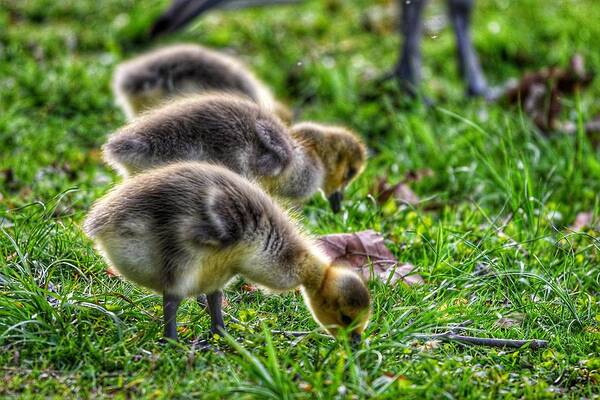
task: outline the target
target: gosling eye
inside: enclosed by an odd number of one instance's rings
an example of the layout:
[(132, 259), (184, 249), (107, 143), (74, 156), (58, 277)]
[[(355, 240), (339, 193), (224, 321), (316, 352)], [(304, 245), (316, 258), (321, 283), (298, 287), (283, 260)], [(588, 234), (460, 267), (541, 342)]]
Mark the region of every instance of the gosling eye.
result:
[(354, 320), (350, 317), (344, 314), (341, 315), (341, 320), (344, 325), (350, 325), (353, 321)]
[(347, 181), (349, 181), (356, 175), (357, 171), (355, 168), (351, 167), (347, 172), (345, 179)]

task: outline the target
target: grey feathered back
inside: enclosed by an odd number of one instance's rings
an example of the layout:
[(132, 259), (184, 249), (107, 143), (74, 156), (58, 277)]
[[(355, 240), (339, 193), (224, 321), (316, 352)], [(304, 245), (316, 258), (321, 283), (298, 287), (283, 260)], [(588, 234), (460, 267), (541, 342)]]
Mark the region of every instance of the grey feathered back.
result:
[(144, 237), (151, 231), (152, 241), (158, 245), (162, 260), (164, 280), (169, 283), (177, 274), (177, 269), (193, 256), (193, 249), (208, 246), (223, 248), (236, 244), (245, 243), (256, 248), (257, 253), (266, 255), (270, 261), (284, 269), (279, 272), (294, 275), (295, 271), (285, 270), (306, 246), (300, 232), (284, 210), (279, 207), (265, 192), (242, 177), (222, 167), (196, 162), (183, 162), (156, 169), (126, 180), (94, 204), (84, 223), (84, 231), (92, 238), (106, 235), (125, 238)]
[(285, 169), (291, 161), (293, 141), (278, 118), (250, 101), (233, 95), (207, 94), (182, 99), (145, 113), (111, 135), (103, 150), (105, 160), (126, 175), (180, 160), (190, 160), (211, 162), (225, 166), (231, 170), (248, 177), (275, 176)]
[(165, 98), (200, 92), (217, 90), (231, 92), (246, 96), (266, 108), (273, 109), (275, 101), (272, 94), (267, 87), (254, 76), (241, 62), (225, 54), (196, 45), (190, 44), (179, 44), (152, 51), (125, 62), (117, 67), (113, 80), (113, 89), (122, 104), (128, 96), (139, 96), (149, 92), (158, 92)]

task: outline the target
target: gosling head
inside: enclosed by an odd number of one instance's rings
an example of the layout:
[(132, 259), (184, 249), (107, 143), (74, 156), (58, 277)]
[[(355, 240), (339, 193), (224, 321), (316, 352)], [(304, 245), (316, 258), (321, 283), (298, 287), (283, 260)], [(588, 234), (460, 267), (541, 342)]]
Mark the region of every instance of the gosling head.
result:
[(294, 137), (315, 152), (323, 164), (324, 174), (322, 189), (327, 197), (334, 212), (340, 212), (345, 188), (365, 169), (367, 158), (366, 147), (358, 135), (343, 127), (325, 125), (309, 122), (293, 125), (292, 132)]
[(348, 332), (353, 343), (360, 343), (361, 335), (368, 323), (370, 316), (370, 297), (367, 287), (359, 275), (345, 267), (332, 266), (326, 269), (321, 286), (313, 290), (308, 289), (304, 290), (306, 302), (316, 321), (326, 329), (331, 335), (336, 336), (342, 331)]

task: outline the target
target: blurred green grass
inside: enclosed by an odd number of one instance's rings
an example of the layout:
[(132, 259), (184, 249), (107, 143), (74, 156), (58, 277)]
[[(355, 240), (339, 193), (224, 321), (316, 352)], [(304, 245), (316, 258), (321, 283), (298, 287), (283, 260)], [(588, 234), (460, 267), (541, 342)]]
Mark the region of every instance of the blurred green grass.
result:
[[(401, 101), (393, 85), (378, 86), (375, 81), (395, 64), (400, 43), (393, 20), (384, 18), (367, 29), (364, 16), (376, 7), (387, 9), (388, 1), (310, 0), (294, 6), (217, 12), (205, 16), (185, 32), (151, 44), (145, 40), (146, 28), (167, 3), (160, 1), (0, 1), (0, 333), (0, 367), (3, 373), (0, 395), (32, 397), (237, 397), (242, 393), (251, 398), (370, 398), (591, 397), (598, 394), (600, 331), (598, 232), (592, 229), (576, 234), (567, 229), (578, 212), (600, 210), (600, 154), (583, 135), (541, 136), (518, 109), (464, 98), (455, 63), (453, 32), (448, 28), (428, 33), (423, 42), (424, 91), (439, 101), (436, 107), (426, 108), (417, 102)], [(262, 328), (308, 330), (317, 328), (296, 293), (272, 296), (229, 289), (227, 312), (245, 321), (244, 326), (229, 325), (251, 356), (219, 340), (217, 352), (190, 352), (190, 339), (205, 333), (209, 318), (191, 301), (180, 312), (182, 344), (160, 345), (160, 299), (146, 290), (107, 276), (103, 262), (77, 228), (90, 204), (109, 189), (116, 177), (101, 161), (98, 150), (107, 134), (125, 122), (110, 93), (110, 76), (116, 63), (151, 46), (182, 41), (199, 43), (237, 53), (304, 119), (346, 124), (365, 136), (372, 150), (369, 168), (353, 186), (343, 214), (330, 214), (323, 199), (316, 198), (304, 209), (306, 227), (317, 234), (372, 228), (384, 232), (400, 261), (413, 263), (428, 282), (423, 287), (387, 286), (373, 281), (374, 313), (365, 347), (358, 352), (315, 334), (296, 343), (278, 334), (269, 340)], [(594, 0), (565, 1), (479, 1), (474, 17), (474, 39), (489, 81), (496, 83), (551, 64), (565, 65), (575, 52), (583, 54), (590, 70), (599, 71), (600, 8)], [(424, 347), (411, 340), (410, 333), (435, 331), (470, 319), (475, 336), (550, 339), (550, 350), (536, 352), (465, 348), (454, 344)], [(435, 174), (412, 187), (423, 200), (423, 208), (376, 204), (369, 195), (378, 175), (398, 182), (407, 170), (430, 167)], [(600, 113), (600, 83), (596, 79), (589, 89), (565, 101), (564, 120), (588, 119)], [(431, 2), (428, 18), (444, 14), (444, 2)], [(511, 327), (498, 326), (500, 316), (519, 320)], [(436, 211), (425, 211), (428, 205), (437, 205)]]

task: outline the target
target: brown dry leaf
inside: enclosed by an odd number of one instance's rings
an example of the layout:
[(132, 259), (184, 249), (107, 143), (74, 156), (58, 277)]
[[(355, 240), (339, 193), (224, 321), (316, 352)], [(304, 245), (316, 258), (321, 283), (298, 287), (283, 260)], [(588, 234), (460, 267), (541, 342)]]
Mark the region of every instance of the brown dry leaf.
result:
[(389, 200), (390, 196), (401, 203), (412, 205), (415, 205), (419, 203), (419, 199), (417, 195), (411, 190), (409, 186), (404, 183), (398, 183), (394, 185), (391, 185), (383, 179), (380, 179), (378, 187), (378, 194), (377, 199), (379, 204), (385, 204)]
[(380, 177), (372, 191), (378, 202), (381, 205), (385, 204), (391, 197), (401, 203), (412, 205), (417, 205), (420, 201), (419, 197), (418, 197), (407, 184), (411, 182), (418, 182), (424, 178), (433, 176), (433, 171), (428, 168), (421, 168), (423, 169), (408, 170), (405, 174), (403, 179), (399, 183), (393, 184), (389, 183), (388, 179), (384, 177)]
[(578, 232), (582, 231), (586, 228), (594, 228), (593, 212), (581, 212), (576, 215), (575, 220), (573, 224), (569, 229), (573, 231)]
[(552, 67), (543, 68), (535, 72), (526, 74), (518, 81), (509, 83), (504, 90), (503, 95), (509, 103), (514, 104), (524, 100), (529, 96), (530, 92), (536, 85), (549, 86), (555, 87), (558, 93), (565, 95), (573, 94), (576, 90), (584, 87), (590, 84), (594, 76), (585, 70), (583, 56), (576, 54), (570, 59), (570, 64), (568, 68)]
[(560, 128), (561, 124), (558, 118), (562, 108), (561, 97), (572, 94), (578, 90), (589, 85), (593, 78), (592, 74), (586, 71), (583, 57), (576, 53), (571, 59), (568, 68), (552, 67), (543, 68), (535, 72), (526, 74), (519, 80), (508, 83), (502, 91), (501, 97), (505, 98), (509, 104), (520, 104), (525, 112), (533, 121), (538, 128), (544, 132), (554, 131)]
[(399, 264), (397, 260), (386, 246), (382, 235), (372, 230), (347, 234), (331, 234), (320, 237), (318, 241), (324, 251), (334, 262), (345, 264), (360, 273), (365, 279), (369, 278), (370, 269), (368, 265), (372, 264), (374, 273), (378, 277), (383, 281), (393, 284), (400, 280), (409, 285), (424, 284), (423, 278), (419, 275), (411, 273), (416, 269), (411, 263)]

